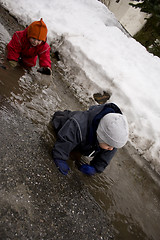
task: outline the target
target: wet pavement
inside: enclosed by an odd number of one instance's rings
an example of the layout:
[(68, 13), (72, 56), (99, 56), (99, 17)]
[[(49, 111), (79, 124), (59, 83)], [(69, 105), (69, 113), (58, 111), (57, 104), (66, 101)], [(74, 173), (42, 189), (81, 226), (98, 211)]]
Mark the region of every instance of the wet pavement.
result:
[(76, 173), (71, 174), (67, 177), (60, 174), (53, 163), (50, 152), (46, 144), (35, 125), (25, 118), (22, 117), (16, 110), (11, 107), (7, 103), (3, 103), (3, 107), (0, 108), (0, 124), (1, 132), (0, 137), (1, 147), (0, 151), (1, 161), (1, 188), (0, 193), (1, 197), (0, 204), (1, 209), (0, 232), (0, 239), (59, 239), (113, 239), (108, 226), (109, 223), (104, 213), (96, 203), (80, 180)]
[(138, 156), (131, 150), (129, 145), (119, 151), (114, 159), (104, 173), (92, 177), (88, 177), (79, 172), (76, 168), (74, 162), (69, 160), (71, 171), (67, 177), (60, 174), (53, 163), (51, 153), (55, 138), (52, 130), (49, 124), (50, 119), (54, 111), (68, 109), (74, 110), (87, 108), (77, 101), (70, 86), (65, 83), (66, 76), (65, 70), (60, 68), (58, 62), (53, 59), (53, 74), (50, 78), (36, 72), (36, 67), (31, 71), (27, 71), (21, 68), (11, 69), (4, 55), (6, 43), (15, 30), (24, 29), (4, 9), (0, 9), (1, 13), (0, 38), (0, 125), (1, 132), (0, 135), (1, 176), (0, 205), (1, 209), (0, 232), (1, 239), (58, 239), (89, 239), (96, 240), (100, 239), (133, 240), (137, 239), (144, 240), (159, 240), (160, 232), (159, 228), (160, 214), (160, 205), (159, 176), (154, 175), (143, 162), (140, 156)]

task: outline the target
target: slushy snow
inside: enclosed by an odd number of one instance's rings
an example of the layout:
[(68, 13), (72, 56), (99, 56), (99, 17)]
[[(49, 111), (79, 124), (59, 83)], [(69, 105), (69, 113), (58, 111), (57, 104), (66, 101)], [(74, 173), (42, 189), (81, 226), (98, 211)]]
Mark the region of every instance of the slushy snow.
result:
[(48, 28), (48, 42), (52, 47), (52, 51), (58, 50), (63, 58), (63, 62), (70, 70), (73, 77), (66, 79), (77, 92), (78, 96), (81, 101), (87, 101), (94, 93), (106, 91), (111, 94), (110, 102), (116, 103), (127, 117), (129, 124), (130, 131), (129, 142), (138, 152), (144, 159), (148, 161), (155, 170), (160, 174), (160, 130), (159, 126), (160, 120), (160, 59), (157, 57), (147, 52), (143, 46), (131, 37), (127, 35), (113, 14), (100, 2), (96, 0), (33, 0), (26, 1), (22, 0), (0, 0), (3, 5), (25, 25), (29, 25), (31, 22), (39, 20), (42, 17)]

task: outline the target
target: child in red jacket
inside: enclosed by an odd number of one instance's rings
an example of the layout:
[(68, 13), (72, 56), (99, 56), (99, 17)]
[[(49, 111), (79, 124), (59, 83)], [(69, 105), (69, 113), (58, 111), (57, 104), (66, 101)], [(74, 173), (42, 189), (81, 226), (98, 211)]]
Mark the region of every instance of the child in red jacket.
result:
[(7, 47), (8, 51), (7, 58), (12, 66), (15, 67), (18, 65), (18, 62), (22, 63), (25, 67), (29, 68), (34, 66), (36, 65), (37, 57), (39, 58), (39, 63), (40, 67), (37, 71), (43, 74), (50, 75), (51, 73), (50, 47), (46, 42), (47, 34), (47, 28), (41, 17), (41, 21), (36, 21), (32, 23), (24, 30), (15, 32), (11, 40), (8, 44)]

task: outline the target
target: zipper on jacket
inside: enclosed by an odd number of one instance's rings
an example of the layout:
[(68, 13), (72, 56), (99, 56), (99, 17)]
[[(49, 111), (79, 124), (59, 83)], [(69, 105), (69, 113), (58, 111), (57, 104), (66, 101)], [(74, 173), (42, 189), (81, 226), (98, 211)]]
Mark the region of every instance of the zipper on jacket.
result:
[(95, 152), (95, 150), (91, 152), (88, 157), (92, 157)]

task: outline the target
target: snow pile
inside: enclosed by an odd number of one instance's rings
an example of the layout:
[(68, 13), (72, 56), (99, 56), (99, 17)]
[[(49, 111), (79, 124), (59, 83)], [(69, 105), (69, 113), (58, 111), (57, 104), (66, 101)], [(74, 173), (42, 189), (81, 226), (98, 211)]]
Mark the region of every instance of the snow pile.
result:
[(63, 61), (69, 68), (73, 77), (67, 79), (70, 83), (77, 91), (79, 98), (86, 100), (92, 97), (93, 93), (105, 91), (111, 93), (110, 101), (116, 103), (127, 117), (129, 122), (130, 130), (130, 142), (142, 155), (146, 160), (150, 162), (153, 168), (160, 173), (160, 131), (158, 124), (160, 121), (160, 109), (159, 105), (160, 99), (160, 83), (159, 79), (160, 73), (160, 59), (147, 52), (146, 49), (132, 38), (123, 33), (124, 31), (112, 13), (102, 4), (98, 1), (94, 0), (48, 0), (44, 1), (40, 0), (30, 0), (26, 1), (20, 0), (0, 0), (0, 1), (11, 13), (15, 15), (25, 24), (29, 24), (33, 21), (38, 20), (42, 17), (48, 28), (48, 40), (50, 44), (56, 47), (59, 52), (63, 55)]

